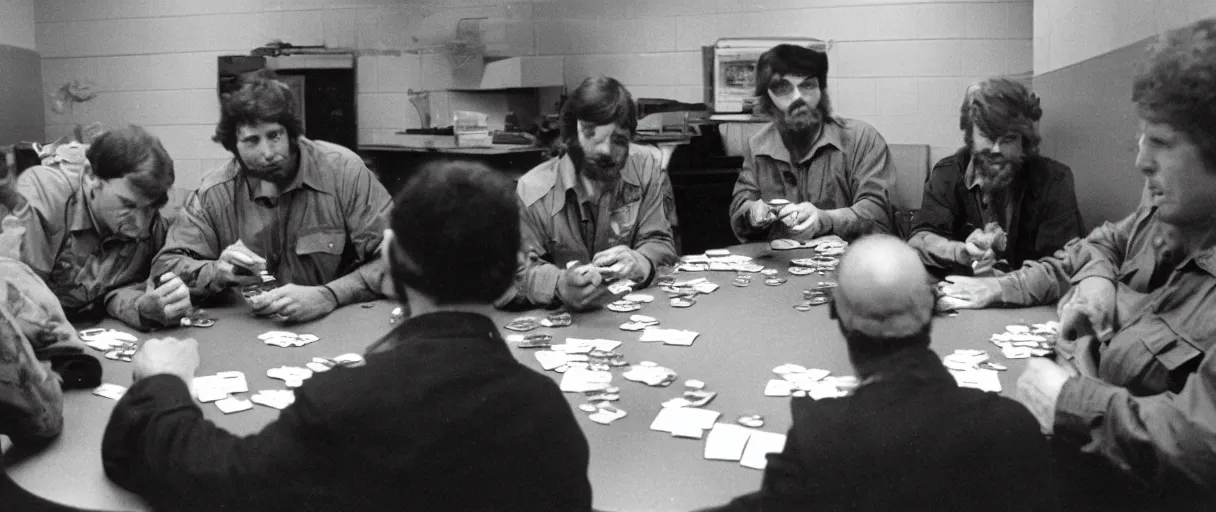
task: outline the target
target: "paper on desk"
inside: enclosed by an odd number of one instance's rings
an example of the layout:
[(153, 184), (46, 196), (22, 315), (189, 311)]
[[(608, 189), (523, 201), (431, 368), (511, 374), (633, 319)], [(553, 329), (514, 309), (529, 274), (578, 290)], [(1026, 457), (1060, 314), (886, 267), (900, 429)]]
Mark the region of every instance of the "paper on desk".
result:
[(563, 374), (563, 378), (560, 384), (560, 389), (564, 392), (570, 392), (579, 393), (602, 390), (608, 387), (612, 378), (611, 372), (590, 370), (585, 368), (571, 367)]
[(745, 467), (763, 470), (767, 464), (766, 454), (782, 452), (786, 439), (785, 435), (761, 431), (754, 431), (749, 438), (739, 463)]
[(696, 408), (662, 408), (650, 426), (652, 430), (668, 432), (683, 431), (690, 429), (699, 429), (703, 430), (712, 428), (720, 415), (718, 411)]
[(951, 370), (951, 373), (960, 387), (968, 387), (990, 392), (1000, 393), (1002, 389), (997, 371), (984, 369), (972, 369), (963, 371)]
[(750, 436), (755, 430), (740, 426), (726, 423), (717, 423), (711, 430), (706, 440), (704, 458), (711, 460), (722, 460), (739, 461)]

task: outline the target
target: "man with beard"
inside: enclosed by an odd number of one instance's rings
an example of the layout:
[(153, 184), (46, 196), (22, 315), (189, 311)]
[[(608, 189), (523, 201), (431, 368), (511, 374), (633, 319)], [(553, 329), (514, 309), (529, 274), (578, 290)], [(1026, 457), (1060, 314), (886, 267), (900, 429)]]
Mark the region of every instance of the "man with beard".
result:
[(154, 264), (154, 274), (172, 271), (186, 282), (195, 297), (212, 297), (232, 286), (259, 282), (258, 273), (265, 270), (285, 285), (250, 299), (256, 315), (277, 315), (288, 321), (309, 321), (323, 316), (342, 305), (379, 298), (384, 269), (377, 257), (391, 197), (358, 156), (340, 145), (305, 139), (290, 88), (266, 73), (245, 77), (238, 89), (222, 98), (221, 116), (213, 139), (234, 155), (225, 166), (207, 175), (185, 204)]
[(630, 279), (640, 288), (648, 286), (658, 266), (673, 263), (676, 259), (671, 228), (664, 207), (664, 184), (661, 163), (653, 152), (631, 143), (637, 124), (636, 106), (629, 92), (617, 80), (607, 77), (587, 78), (570, 96), (562, 110), (561, 135), (567, 153), (535, 167), (520, 179), (516, 188), (521, 210), (521, 255), (515, 284), (497, 304), (501, 306), (552, 306), (560, 303), (574, 310), (586, 309), (602, 303), (609, 295), (606, 284), (615, 279)]
[(1119, 222), (1108, 222), (1056, 253), (998, 278), (949, 277), (942, 291), (952, 307), (1025, 306), (1058, 303), (1062, 329), (1055, 359), (1033, 358), (1018, 381), (1016, 397), (1036, 416), (1045, 432), (1052, 432), (1066, 510), (1211, 510), (1216, 489), (1216, 314), (1216, 196), (1216, 18), (1209, 18), (1168, 32), (1155, 43), (1134, 81), (1132, 96), (1138, 110), (1141, 132), (1135, 166), (1145, 177), (1143, 201), (1137, 210)]
[(1018, 268), (1023, 262), (1049, 256), (1074, 238), (1085, 235), (1076, 199), (1072, 172), (1066, 165), (1040, 155), (1037, 124), (1042, 114), (1038, 98), (1019, 82), (997, 78), (980, 81), (968, 89), (960, 111), (960, 128), (964, 133), (965, 146), (936, 164), (924, 191), (922, 208), (914, 215), (909, 243), (918, 250), (925, 265), (940, 277), (948, 274), (981, 275)]
[(828, 59), (825, 53), (798, 46), (783, 44), (766, 51), (758, 60), (756, 70), (757, 113), (771, 116), (774, 120), (751, 137), (744, 149), (744, 164), (736, 183), (731, 204), (731, 225), (736, 236), (743, 242), (783, 238), (806, 239), (833, 234), (849, 239), (873, 232), (886, 233), (892, 230), (892, 215), (887, 193), (894, 181), (895, 169), (885, 141), (875, 129), (866, 123), (832, 116), (827, 88)]

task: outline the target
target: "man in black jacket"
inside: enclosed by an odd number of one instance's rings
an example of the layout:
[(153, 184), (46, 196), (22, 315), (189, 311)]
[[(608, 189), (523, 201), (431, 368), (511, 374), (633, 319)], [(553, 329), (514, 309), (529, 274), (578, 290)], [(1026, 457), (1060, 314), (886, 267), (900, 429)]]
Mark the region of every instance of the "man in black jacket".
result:
[(116, 406), (102, 444), (105, 473), (120, 485), (147, 498), (155, 508), (169, 510), (520, 510), (563, 511), (590, 510), (591, 492), (587, 477), (588, 445), (556, 383), (516, 362), (494, 324), (484, 314), (513, 281), (519, 244), (519, 215), (509, 182), (482, 165), (444, 163), (421, 169), (396, 199), (386, 243), (396, 295), (409, 301), (411, 317), (368, 349), (365, 367), (336, 369), (314, 376), (295, 392), (295, 402), (261, 432), (242, 439), (204, 420), (186, 385), (199, 363), (195, 340), (147, 340), (133, 361), (137, 380)]
[(898, 239), (878, 234), (855, 242), (840, 263), (833, 313), (847, 341), (850, 359), (862, 384), (850, 397), (828, 399), (792, 398), (793, 424), (782, 453), (770, 454), (760, 491), (736, 499), (721, 510), (1006, 510), (1029, 511), (1054, 509), (1048, 446), (1033, 416), (1015, 401), (975, 389), (961, 388), (928, 345), (934, 295), (916, 252)]
[[(1085, 234), (1076, 196), (1073, 175), (1068, 166), (1039, 154), (1040, 136), (1036, 127), (1042, 113), (1038, 98), (1020, 83), (1009, 79), (995, 78), (978, 82), (968, 89), (960, 113), (960, 128), (963, 132), (965, 147), (935, 164), (924, 191), (922, 206), (913, 217), (910, 244), (920, 252), (922, 261), (936, 275), (984, 275), (1016, 269), (1025, 261), (1052, 255), (1069, 241)], [(998, 243), (997, 228), (1004, 234)]]

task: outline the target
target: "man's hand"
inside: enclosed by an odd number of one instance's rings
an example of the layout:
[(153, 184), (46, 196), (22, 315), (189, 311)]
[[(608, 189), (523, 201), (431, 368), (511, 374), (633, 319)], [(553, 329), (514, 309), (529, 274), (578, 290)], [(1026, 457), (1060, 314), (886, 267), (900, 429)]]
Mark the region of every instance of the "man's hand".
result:
[[(237, 242), (224, 249), (215, 264), (219, 274), (218, 280), (230, 284), (242, 285), (260, 282), (260, 278), (256, 275), (261, 271), (266, 269), (266, 260), (252, 251), (239, 240)], [(237, 275), (237, 268), (246, 270), (250, 275)]]
[(1054, 433), (1054, 420), (1058, 399), (1064, 385), (1071, 377), (1072, 373), (1066, 368), (1048, 359), (1035, 357), (1028, 360), (1026, 370), (1019, 378), (1016, 385), (1015, 399), (1027, 407), (1039, 422), (1043, 432), (1049, 434)]
[(132, 358), (133, 372), (133, 378), (137, 380), (157, 374), (168, 374), (177, 376), (190, 385), (200, 362), (197, 343), (194, 339), (188, 339), (180, 340), (171, 337), (162, 339), (147, 339)]
[(819, 236), (823, 230), (825, 217), (821, 210), (809, 202), (785, 206), (777, 215), (789, 228), (789, 232), (796, 235), (805, 233), (811, 237)]
[(651, 268), (651, 263), (646, 257), (634, 250), (624, 245), (618, 245), (597, 253), (592, 259), (592, 263), (595, 267), (612, 269), (611, 275), (632, 280), (639, 283), (644, 282), (650, 274)]
[(162, 284), (154, 288), (152, 280), (148, 281), (147, 289), (137, 302), (137, 308), (141, 317), (155, 322), (163, 326), (176, 326), (192, 307), (189, 290), (181, 279), (171, 272), (166, 272), (156, 280)]
[(999, 299), (1001, 293), (999, 284), (992, 278), (978, 278), (959, 276), (949, 276), (938, 285), (941, 295), (938, 301), (937, 308), (941, 310), (962, 309), (980, 309), (990, 306)]
[(557, 297), (570, 309), (577, 311), (589, 309), (596, 304), (598, 300), (608, 293), (601, 276), (594, 265), (583, 265), (563, 270), (559, 276), (556, 288)]
[(1084, 279), (1073, 288), (1065, 299), (1060, 302), (1058, 312), (1061, 324), (1060, 338), (1071, 341), (1088, 334), (1094, 335), (1102, 342), (1108, 341), (1113, 337), (1116, 327), (1116, 291), (1114, 283), (1102, 277), (1090, 277)]
[(773, 212), (771, 207), (763, 200), (758, 199), (752, 201), (747, 211), (747, 220), (753, 227), (762, 228), (766, 227), (777, 220), (777, 216)]
[(280, 287), (248, 299), (256, 315), (263, 316), (279, 315), (289, 322), (305, 322), (325, 316), (337, 308), (336, 298), (322, 286), (301, 286), (293, 284), (287, 284)]

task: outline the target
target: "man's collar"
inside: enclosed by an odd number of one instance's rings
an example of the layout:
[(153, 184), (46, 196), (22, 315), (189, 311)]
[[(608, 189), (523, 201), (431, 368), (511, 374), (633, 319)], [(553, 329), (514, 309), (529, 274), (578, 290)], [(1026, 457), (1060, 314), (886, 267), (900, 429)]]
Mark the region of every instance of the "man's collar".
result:
[(491, 351), (511, 355), (494, 322), (482, 314), (467, 312), (435, 312), (409, 318), (389, 335), (405, 343), (417, 339), (479, 339), (489, 343)]
[[(551, 215), (555, 215), (563, 209), (570, 190), (574, 190), (576, 197), (581, 201), (585, 201), (583, 189), (579, 184), (579, 179), (572, 159), (569, 152), (560, 157), (557, 163), (554, 189), (559, 192), (553, 204)], [(641, 186), (641, 170), (637, 168), (633, 155), (634, 149), (631, 144), (630, 152), (626, 159), (625, 165), (621, 171), (621, 181), (636, 186)]]
[(953, 378), (943, 364), (939, 356), (929, 348), (916, 347), (903, 349), (868, 361), (859, 361), (854, 365), (858, 375), (872, 380), (885, 382), (903, 380), (944, 381), (954, 382)]
[(976, 173), (974, 167), (975, 159), (971, 157), (970, 151), (964, 150), (963, 154), (966, 161), (966, 169), (964, 175), (964, 184), (967, 190), (972, 190), (980, 186), (976, 180)]
[(294, 190), (306, 187), (319, 192), (330, 194), (334, 193), (330, 184), (330, 180), (321, 174), (318, 161), (321, 157), (314, 143), (301, 135), (297, 140), (297, 173), (293, 180), (281, 190), (270, 182), (250, 177), (248, 179), (251, 185), (251, 198), (256, 199), (263, 198), (274, 201), (283, 195)]
[[(760, 144), (752, 150), (755, 155), (766, 155), (772, 158), (792, 164), (791, 157), (775, 121), (764, 126), (754, 137)], [(830, 145), (841, 151), (845, 150), (842, 140), (842, 126), (829, 115), (822, 124), (822, 132), (817, 140), (800, 162), (804, 162), (812, 158), (820, 148)]]

